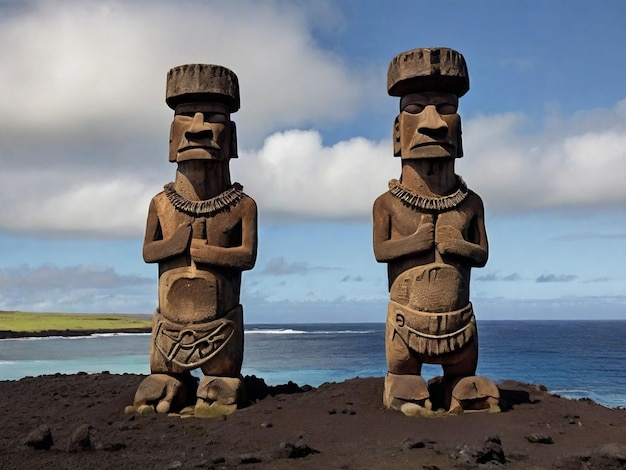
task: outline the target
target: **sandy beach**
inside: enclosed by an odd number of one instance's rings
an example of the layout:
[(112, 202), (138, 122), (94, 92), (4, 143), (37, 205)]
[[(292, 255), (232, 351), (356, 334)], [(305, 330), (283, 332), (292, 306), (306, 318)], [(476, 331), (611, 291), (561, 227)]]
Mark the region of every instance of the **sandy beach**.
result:
[(311, 389), (295, 386), (257, 387), (255, 403), (224, 418), (205, 419), (153, 414), (126, 414), (123, 409), (131, 403), (141, 375), (96, 374), (54, 375), (0, 382), (2, 429), (0, 436), (0, 468), (96, 468), (100, 469), (163, 468), (263, 468), (346, 469), (419, 468), (428, 469), (467, 468), (493, 468), (530, 469), (534, 468), (591, 469), (623, 468), (626, 464), (626, 410), (606, 408), (587, 400), (569, 400), (549, 394), (539, 386), (507, 381), (500, 383), (504, 412), (496, 414), (476, 413), (432, 418), (408, 417), (381, 407), (382, 378), (353, 379), (340, 383), (329, 383)]

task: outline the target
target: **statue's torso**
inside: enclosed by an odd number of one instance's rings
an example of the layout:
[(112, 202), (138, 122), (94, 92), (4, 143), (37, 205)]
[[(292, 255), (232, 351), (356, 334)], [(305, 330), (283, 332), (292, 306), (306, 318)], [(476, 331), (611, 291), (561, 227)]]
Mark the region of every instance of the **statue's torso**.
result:
[[(159, 308), (162, 315), (169, 320), (181, 323), (198, 323), (210, 321), (220, 318), (239, 304), (239, 295), (242, 271), (225, 267), (194, 262), (188, 249), (182, 255), (159, 262)], [(226, 211), (220, 212), (210, 217), (196, 218), (176, 210), (162, 193), (155, 197), (155, 204), (164, 240), (168, 238), (182, 225), (195, 223), (206, 224), (206, 228), (202, 230), (202, 237), (207, 240), (209, 245), (223, 247), (240, 247), (242, 238), (241, 204), (237, 204)]]
[[(465, 307), (469, 302), (470, 267), (461, 260), (440, 253), (435, 243), (429, 250), (411, 255), (404, 256), (388, 262), (391, 300), (416, 310), (427, 312), (448, 312)], [(472, 193), (454, 209), (441, 212), (423, 211), (413, 207), (409, 207), (387, 192), (384, 196), (390, 224), (390, 240), (402, 239), (415, 233), (422, 224), (433, 223), (435, 227), (435, 242), (439, 241), (436, 229), (446, 226), (452, 227), (464, 240), (468, 240), (473, 220), (475, 216), (474, 194)]]

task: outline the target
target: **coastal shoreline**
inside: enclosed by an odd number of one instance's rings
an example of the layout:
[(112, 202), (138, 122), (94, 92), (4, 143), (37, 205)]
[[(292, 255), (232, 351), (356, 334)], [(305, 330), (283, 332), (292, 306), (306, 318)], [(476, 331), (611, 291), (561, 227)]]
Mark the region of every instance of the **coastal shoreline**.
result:
[(32, 331), (22, 331), (0, 330), (0, 339), (32, 338), (53, 337), (68, 337), (91, 336), (97, 334), (108, 334), (123, 333), (127, 334), (150, 333), (152, 328), (112, 328), (110, 329), (76, 329), (54, 330)]
[[(357, 378), (309, 389), (294, 387), (282, 390), (296, 393), (273, 393), (228, 416), (215, 419), (185, 418), (156, 414), (141, 415), (124, 413), (124, 408), (130, 404), (143, 375), (101, 373), (29, 377), (14, 381), (0, 381), (0, 393), (2, 397), (3, 431), (0, 436), (0, 467), (23, 468), (240, 468), (260, 469), (317, 468), (479, 468), (483, 464), (515, 469), (542, 468), (625, 468), (626, 410), (610, 409), (587, 400), (568, 400), (548, 393), (543, 387), (511, 381), (498, 383), (505, 403), (501, 414), (476, 413), (432, 418), (410, 417), (382, 407), (383, 378)], [(28, 433), (43, 427), (49, 428), (53, 444), (46, 450), (37, 450), (25, 444)]]

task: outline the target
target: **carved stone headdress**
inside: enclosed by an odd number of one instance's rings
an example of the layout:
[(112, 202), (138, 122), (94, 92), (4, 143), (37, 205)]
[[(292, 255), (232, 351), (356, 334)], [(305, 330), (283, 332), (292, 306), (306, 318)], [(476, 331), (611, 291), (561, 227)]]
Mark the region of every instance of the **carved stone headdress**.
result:
[(439, 91), (455, 93), (459, 98), (469, 90), (469, 78), (465, 59), (458, 51), (443, 47), (432, 47), (430, 48), (420, 48), (407, 51), (396, 56), (389, 64), (387, 84), (389, 96), (401, 97), (407, 94), (422, 91)]
[(184, 103), (214, 101), (223, 103), (227, 105), (232, 114), (240, 108), (240, 99), (238, 78), (234, 72), (223, 66), (208, 64), (188, 64), (172, 68), (167, 74), (166, 97), (166, 102), (170, 108), (175, 109), (177, 105)]

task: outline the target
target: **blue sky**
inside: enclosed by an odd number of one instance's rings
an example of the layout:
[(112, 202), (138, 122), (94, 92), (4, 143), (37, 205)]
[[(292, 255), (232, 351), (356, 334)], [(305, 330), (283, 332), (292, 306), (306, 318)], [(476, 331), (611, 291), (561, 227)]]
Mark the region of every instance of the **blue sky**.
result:
[(468, 61), (471, 89), (460, 101), (465, 155), (457, 164), (457, 171), (484, 200), (491, 255), (486, 267), (472, 271), (472, 299), (479, 319), (626, 319), (626, 67), (625, 2), (553, 1), (322, 1), (48, 1), (0, 2), (0, 202), (0, 310), (151, 313), (156, 305), (156, 267), (142, 262), (141, 249), (148, 202), (174, 176), (175, 166), (167, 162), (167, 143), (171, 113), (164, 102), (166, 70), (184, 63), (217, 63), (233, 69), (240, 78), (242, 107), (233, 117), (238, 126), (240, 158), (230, 164), (233, 177), (258, 202), (260, 231), (257, 267), (243, 275), (242, 299), (248, 322), (383, 321), (387, 307), (386, 267), (374, 261), (371, 244), (371, 203), (400, 172), (400, 161), (392, 156), (391, 128), (399, 102), (385, 93), (388, 62), (398, 53), (415, 47), (444, 46), (458, 49)]

